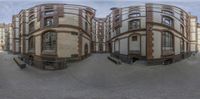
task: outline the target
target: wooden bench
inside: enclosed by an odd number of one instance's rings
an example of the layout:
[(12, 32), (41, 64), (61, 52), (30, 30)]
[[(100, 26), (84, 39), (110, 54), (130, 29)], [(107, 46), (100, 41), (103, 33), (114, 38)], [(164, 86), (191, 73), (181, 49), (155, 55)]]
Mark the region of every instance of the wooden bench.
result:
[(22, 69), (26, 68), (26, 64), (21, 60), (18, 58), (17, 57), (13, 58), (13, 59), (20, 68)]
[(121, 61), (113, 57), (109, 56), (107, 58), (111, 61), (115, 63), (116, 64), (121, 64)]
[(173, 59), (172, 59), (168, 58), (170, 59), (165, 59), (163, 62), (164, 65), (168, 65), (173, 63)]

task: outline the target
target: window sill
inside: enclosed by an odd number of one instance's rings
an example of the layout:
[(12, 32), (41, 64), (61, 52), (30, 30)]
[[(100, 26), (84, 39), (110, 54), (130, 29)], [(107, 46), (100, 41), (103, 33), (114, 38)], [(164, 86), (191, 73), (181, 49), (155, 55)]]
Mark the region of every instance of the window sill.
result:
[(166, 50), (162, 52), (162, 56), (170, 56), (174, 55), (175, 52), (170, 50)]
[(47, 55), (56, 55), (56, 51), (54, 50), (44, 50), (43, 49), (42, 54)]

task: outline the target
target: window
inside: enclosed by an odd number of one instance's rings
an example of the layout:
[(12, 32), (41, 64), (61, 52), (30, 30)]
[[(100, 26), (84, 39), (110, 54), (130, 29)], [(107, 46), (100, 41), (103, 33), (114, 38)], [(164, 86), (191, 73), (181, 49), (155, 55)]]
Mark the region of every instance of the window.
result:
[(88, 17), (86, 13), (85, 16), (86, 21), (88, 21)]
[(120, 15), (119, 14), (115, 16), (116, 19), (120, 18)]
[(129, 30), (139, 29), (140, 27), (140, 20), (136, 19), (137, 20), (133, 20), (129, 21)]
[(117, 23), (117, 25), (120, 21), (120, 19), (118, 17), (116, 20), (115, 18), (115, 23)]
[(184, 33), (184, 29), (183, 25), (180, 25), (180, 31), (183, 35)]
[(45, 20), (44, 25), (47, 26), (53, 26), (54, 22), (53, 17), (49, 17), (45, 18), (44, 22)]
[(44, 11), (46, 12), (43, 14), (48, 15), (53, 15), (54, 13), (54, 11), (52, 10), (48, 11)]
[(137, 41), (137, 36), (132, 36), (132, 41)]
[(140, 16), (140, 13), (133, 13), (129, 14), (129, 17), (136, 17)]
[(56, 39), (56, 34), (57, 33), (53, 32), (49, 31), (51, 32), (47, 32), (43, 34), (42, 39), (43, 37), (43, 43), (42, 41), (43, 47), (42, 45), (43, 49), (44, 50), (54, 50), (55, 52), (56, 48), (56, 42), (57, 44)]
[(88, 29), (88, 24), (89, 23), (85, 22), (85, 30), (87, 33)]
[(103, 44), (101, 42), (99, 45), (99, 51), (103, 51)]
[(29, 40), (29, 50), (34, 50), (35, 46), (35, 41), (34, 37), (30, 37)]
[(182, 16), (180, 19), (183, 24), (184, 22), (184, 18)]
[(184, 14), (181, 10), (180, 15), (180, 19), (183, 24), (184, 22)]
[(34, 22), (31, 22), (29, 25), (29, 33), (34, 31), (35, 30), (35, 26)]
[(71, 32), (72, 35), (78, 35), (78, 33), (76, 32)]
[(32, 15), (29, 17), (29, 21), (33, 20), (35, 17), (36, 16)]
[(120, 32), (120, 28), (118, 28), (120, 27), (116, 28), (116, 34), (119, 34)]
[(188, 53), (189, 49), (189, 44), (190, 43), (186, 42), (186, 50)]
[(115, 27), (120, 25), (121, 17), (121, 15), (120, 14), (116, 14), (114, 18), (114, 24), (115, 22), (114, 27)]
[(173, 19), (169, 17), (165, 16), (163, 16), (162, 21), (162, 23), (168, 26), (173, 27)]
[(162, 10), (162, 13), (170, 15), (173, 15), (173, 12), (168, 10)]
[(163, 32), (162, 35), (162, 46), (163, 54), (172, 54), (174, 46), (173, 45), (173, 40), (174, 42), (172, 33), (168, 32)]

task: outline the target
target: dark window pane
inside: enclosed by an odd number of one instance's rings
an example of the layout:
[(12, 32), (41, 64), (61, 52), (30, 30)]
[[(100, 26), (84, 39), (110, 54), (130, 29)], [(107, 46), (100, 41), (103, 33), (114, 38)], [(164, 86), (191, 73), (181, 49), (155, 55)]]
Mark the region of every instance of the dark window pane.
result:
[(29, 32), (33, 32), (35, 30), (35, 26), (34, 22), (31, 22), (29, 25)]
[(132, 36), (132, 41), (137, 41), (137, 36)]
[(140, 27), (140, 20), (133, 20), (129, 21), (129, 29), (131, 30), (135, 29), (139, 29)]
[(162, 45), (161, 43), (162, 47), (162, 50), (165, 51), (173, 51), (173, 35), (172, 34), (168, 32), (164, 32), (162, 35)]
[(56, 33), (52, 32), (48, 32), (44, 34), (43, 35), (43, 50), (55, 50), (56, 48)]
[(172, 27), (173, 25), (173, 19), (169, 17), (163, 16), (162, 21), (162, 23), (168, 26)]
[(29, 50), (34, 50), (35, 44), (35, 42), (34, 37), (30, 37), (32, 38), (29, 38)]
[(44, 24), (45, 22), (45, 26), (52, 26), (54, 23), (53, 17), (48, 17), (46, 18), (45, 18), (44, 22), (45, 20)]

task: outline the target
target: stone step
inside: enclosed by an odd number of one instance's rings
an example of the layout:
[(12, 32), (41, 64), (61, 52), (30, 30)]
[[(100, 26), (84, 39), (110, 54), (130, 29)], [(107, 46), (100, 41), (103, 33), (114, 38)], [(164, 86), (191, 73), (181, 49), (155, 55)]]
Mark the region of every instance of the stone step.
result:
[(18, 57), (14, 57), (13, 59), (20, 68), (22, 69), (26, 68), (26, 66), (25, 62), (24, 62), (20, 59)]
[(106, 57), (111, 61), (115, 63), (116, 64), (121, 64), (121, 61), (118, 59), (111, 56)]

